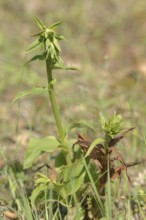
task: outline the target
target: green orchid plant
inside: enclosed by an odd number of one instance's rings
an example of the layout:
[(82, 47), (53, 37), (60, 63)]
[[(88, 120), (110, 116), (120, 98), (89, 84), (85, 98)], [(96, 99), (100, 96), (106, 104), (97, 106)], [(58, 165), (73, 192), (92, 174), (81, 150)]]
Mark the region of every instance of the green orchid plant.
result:
[[(39, 18), (35, 17), (36, 24), (41, 31), (37, 34), (33, 36), (37, 38), (28, 48), (27, 51), (39, 50), (42, 53), (36, 55), (27, 62), (28, 63), (38, 60), (45, 62), (48, 84), (48, 88), (34, 88), (28, 91), (18, 93), (14, 99), (14, 101), (21, 99), (26, 96), (32, 94), (38, 94), (47, 91), (48, 93), (58, 132), (58, 136), (48, 136), (40, 138), (34, 138), (30, 139), (26, 152), (24, 162), (24, 169), (31, 168), (41, 154), (45, 152), (50, 153), (56, 153), (54, 168), (50, 168), (55, 170), (55, 175), (53, 179), (41, 173), (37, 179), (34, 191), (32, 192), (31, 201), (32, 206), (43, 202), (45, 197), (46, 199), (55, 205), (57, 201), (65, 207), (74, 206), (78, 204), (82, 205), (87, 199), (94, 192), (91, 200), (96, 200), (99, 208), (97, 212), (95, 208), (94, 214), (104, 216), (104, 211), (103, 202), (101, 196), (105, 195), (105, 186), (107, 182), (120, 176), (123, 170), (127, 171), (128, 164), (126, 164), (122, 156), (115, 146), (127, 133), (134, 128), (131, 128), (124, 130), (122, 126), (123, 120), (121, 116), (114, 114), (108, 121), (101, 114), (101, 125), (105, 135), (104, 138), (95, 138), (95, 140), (91, 141), (82, 134), (78, 133), (78, 139), (69, 138), (69, 132), (71, 128), (78, 127), (80, 128), (85, 127), (95, 133), (94, 129), (91, 125), (84, 121), (75, 122), (65, 127), (62, 123), (61, 118), (54, 91), (55, 87), (56, 81), (53, 77), (53, 69), (74, 70), (78, 70), (78, 68), (72, 67), (65, 67), (65, 66), (61, 57), (61, 49), (59, 43), (59, 41), (66, 39), (55, 31), (63, 22), (57, 22), (48, 27), (42, 22)], [(83, 206), (79, 209), (77, 208), (80, 217), (86, 214), (86, 210), (83, 211)], [(120, 164), (118, 167), (116, 164), (117, 160)]]

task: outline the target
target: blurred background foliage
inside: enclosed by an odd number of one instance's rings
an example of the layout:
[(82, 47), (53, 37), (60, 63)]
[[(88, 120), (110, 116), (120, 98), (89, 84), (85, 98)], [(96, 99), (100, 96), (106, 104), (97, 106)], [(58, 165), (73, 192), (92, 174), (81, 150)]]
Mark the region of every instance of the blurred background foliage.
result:
[[(41, 96), (29, 97), (19, 103), (13, 104), (11, 102), (17, 92), (36, 86), (44, 86), (47, 84), (45, 72), (45, 67), (42, 62), (35, 62), (26, 67), (22, 66), (32, 55), (25, 52), (26, 48), (33, 40), (31, 35), (36, 34), (38, 30), (33, 17), (36, 15), (42, 19), (48, 26), (54, 22), (61, 20), (65, 22), (58, 31), (69, 40), (61, 43), (64, 61), (68, 65), (74, 65), (80, 67), (81, 72), (63, 71), (55, 71), (54, 76), (57, 80), (57, 97), (65, 126), (69, 122), (80, 119), (88, 120), (98, 129), (100, 129), (99, 118), (99, 112), (109, 115), (114, 112), (122, 114), (126, 121), (126, 126), (136, 126), (135, 130), (125, 143), (127, 147), (123, 149), (126, 157), (136, 159), (143, 157), (145, 150), (145, 136), (146, 130), (145, 126), (146, 112), (145, 96), (146, 78), (146, 0), (135, 1), (131, 0), (124, 1), (110, 0), (76, 0), (72, 1), (58, 0), (51, 1), (47, 0), (42, 1), (40, 0), (19, 0), (15, 1), (7, 0), (0, 0), (0, 97), (0, 133), (1, 145), (5, 148), (14, 151), (17, 145), (17, 153), (21, 157), (20, 146), (26, 147), (26, 143), (30, 135), (52, 135), (56, 130), (49, 103), (46, 96)], [(96, 135), (100, 137), (100, 132)]]

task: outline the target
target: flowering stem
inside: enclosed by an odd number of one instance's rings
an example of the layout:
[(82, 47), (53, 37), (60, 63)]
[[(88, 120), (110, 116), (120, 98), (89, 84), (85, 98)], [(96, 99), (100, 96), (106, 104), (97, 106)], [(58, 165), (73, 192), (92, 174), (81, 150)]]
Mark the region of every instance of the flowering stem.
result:
[(52, 74), (52, 66), (50, 62), (50, 59), (47, 59), (46, 61), (46, 65), (47, 73), (48, 83), (49, 95), (52, 108), (53, 112), (57, 127), (59, 135), (61, 142), (61, 144), (65, 145), (65, 138), (64, 131), (62, 125), (60, 114), (56, 101), (54, 89), (54, 86)]

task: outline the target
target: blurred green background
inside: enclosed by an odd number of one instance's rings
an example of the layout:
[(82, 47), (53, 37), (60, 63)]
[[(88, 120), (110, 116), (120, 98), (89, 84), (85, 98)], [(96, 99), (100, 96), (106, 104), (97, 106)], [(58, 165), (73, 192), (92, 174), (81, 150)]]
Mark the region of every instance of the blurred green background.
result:
[(11, 103), (17, 92), (36, 86), (45, 86), (47, 83), (44, 62), (35, 62), (24, 68), (24, 64), (32, 55), (25, 52), (26, 48), (34, 39), (30, 36), (38, 32), (34, 19), (35, 14), (45, 22), (48, 26), (59, 20), (63, 20), (64, 24), (57, 30), (69, 40), (61, 43), (63, 59), (67, 65), (74, 65), (80, 67), (81, 72), (63, 71), (56, 71), (53, 77), (57, 79), (56, 88), (56, 93), (65, 126), (69, 122), (80, 119), (86, 120), (93, 124), (98, 131), (97, 136), (101, 135), (100, 130), (99, 115), (100, 111), (106, 115), (110, 115), (116, 111), (124, 117), (126, 127), (135, 126), (136, 128), (132, 135), (127, 135), (127, 140), (123, 140), (121, 147), (129, 161), (133, 160), (143, 158), (145, 151), (146, 125), (146, 97), (145, 99), (146, 78), (146, 0), (135, 1), (131, 0), (124, 1), (110, 0), (57, 0), (51, 1), (43, 0), (19, 0), (15, 1), (9, 0), (0, 0), (0, 97), (0, 132), (1, 146), (14, 152), (16, 147), (18, 155), (21, 156), (22, 149), (26, 147), (29, 137), (35, 135), (41, 136), (56, 133), (56, 130), (47, 96), (41, 96), (29, 97), (18, 103), (13, 104)]

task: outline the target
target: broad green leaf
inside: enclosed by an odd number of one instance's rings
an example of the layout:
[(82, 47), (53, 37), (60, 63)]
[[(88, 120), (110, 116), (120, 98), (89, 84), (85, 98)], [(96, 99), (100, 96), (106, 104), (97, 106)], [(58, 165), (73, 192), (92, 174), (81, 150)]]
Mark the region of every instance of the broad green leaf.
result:
[[(62, 172), (62, 167), (66, 165), (66, 163), (65, 154), (61, 151), (57, 156), (55, 159), (55, 168), (58, 173)], [(70, 155), (71, 157), (73, 154), (72, 147), (73, 145), (76, 141), (76, 139), (69, 139), (68, 138), (67, 143), (65, 147), (62, 147), (62, 145), (59, 145), (59, 149), (64, 150), (62, 151), (66, 151), (71, 154)], [(62, 174), (60, 175), (61, 177), (62, 179)]]
[[(49, 192), (49, 190), (52, 190), (56, 192), (63, 198), (65, 198), (74, 193), (80, 188), (83, 183), (85, 175), (85, 172), (82, 172), (84, 165), (80, 163), (76, 163), (74, 167), (74, 164), (71, 165), (68, 169), (66, 165), (65, 171), (68, 174), (65, 174), (69, 177), (65, 179), (67, 180), (66, 182), (63, 178), (63, 182), (61, 183), (54, 181), (51, 180), (47, 177), (43, 175), (40, 176), (36, 181), (37, 186), (33, 192), (31, 197), (31, 201), (34, 206), (37, 198), (40, 194), (41, 193)], [(74, 173), (73, 171), (74, 168)], [(71, 174), (70, 172), (71, 170)]]
[(71, 177), (71, 179), (67, 182), (59, 183), (55, 181), (51, 181), (49, 185), (48, 190), (52, 188), (55, 192), (56, 192), (63, 198), (69, 197), (68, 196), (73, 194), (80, 188), (83, 183), (85, 176), (86, 173), (84, 171), (82, 174), (76, 177)]
[(36, 16), (34, 17), (37, 25), (41, 30), (44, 30), (45, 28), (45, 26), (43, 22)]
[(69, 138), (71, 139), (67, 139), (67, 144), (70, 149), (72, 149), (73, 144), (77, 141), (74, 137), (74, 139)]
[(70, 150), (72, 153), (72, 147), (73, 145), (76, 141), (76, 139), (67, 139), (65, 144), (61, 144), (59, 145), (59, 149), (60, 149), (69, 153)]
[(66, 159), (64, 153), (62, 151), (56, 156), (55, 161), (55, 169), (57, 172), (61, 172), (59, 171), (63, 168), (62, 167), (66, 165)]
[(29, 47), (25, 50), (29, 52), (30, 51), (37, 50), (35, 49), (40, 48), (42, 43), (38, 40), (40, 39), (38, 39), (34, 41), (28, 46)]
[(17, 93), (17, 94), (13, 100), (12, 103), (14, 103), (14, 102), (19, 100), (27, 96), (32, 95), (36, 95), (41, 94), (48, 91), (48, 88), (44, 87), (36, 87), (29, 90), (25, 91), (24, 91)]
[(37, 200), (39, 195), (42, 193), (49, 193), (49, 190), (52, 190), (58, 193), (58, 195), (62, 197), (63, 198), (67, 197), (66, 196), (65, 186), (64, 183), (60, 183), (55, 181), (50, 180), (47, 176), (41, 177), (36, 180), (37, 185), (35, 189), (33, 191), (31, 197), (31, 203), (34, 207), (35, 203), (36, 199)]
[(83, 120), (79, 120), (81, 121), (74, 122), (68, 125), (67, 129), (66, 130), (66, 134), (68, 134), (68, 132), (72, 129), (77, 127), (78, 128), (86, 128), (90, 129), (94, 134), (95, 132), (95, 131), (93, 127), (87, 122)]
[(104, 139), (98, 138), (94, 140), (90, 146), (87, 152), (86, 153), (85, 158), (90, 155), (90, 154), (92, 151), (96, 146), (97, 145), (105, 141)]
[(40, 138), (32, 138), (29, 143), (26, 152), (24, 163), (24, 169), (26, 169), (32, 166), (35, 161), (39, 155), (40, 156), (43, 152), (52, 152), (56, 150), (58, 148), (59, 144), (58, 140), (55, 137), (51, 136), (46, 136), (48, 137)]
[(84, 167), (84, 166), (83, 162), (79, 161), (75, 162), (77, 163), (74, 163), (67, 165), (62, 168), (62, 176), (64, 181), (67, 182), (71, 180), (73, 178), (74, 178), (78, 177), (81, 173)]
[(79, 190), (82, 185), (83, 184), (86, 172), (84, 172), (79, 176), (74, 178), (72, 177), (70, 181), (68, 181), (65, 185), (66, 197), (70, 195), (72, 195)]
[(65, 183), (58, 183), (55, 181), (53, 181), (52, 184), (52, 186), (55, 192), (56, 192), (63, 198), (67, 197), (66, 196)]
[(53, 24), (50, 26), (49, 25), (49, 29), (55, 29), (63, 23), (64, 23), (64, 21), (61, 21), (57, 22)]

